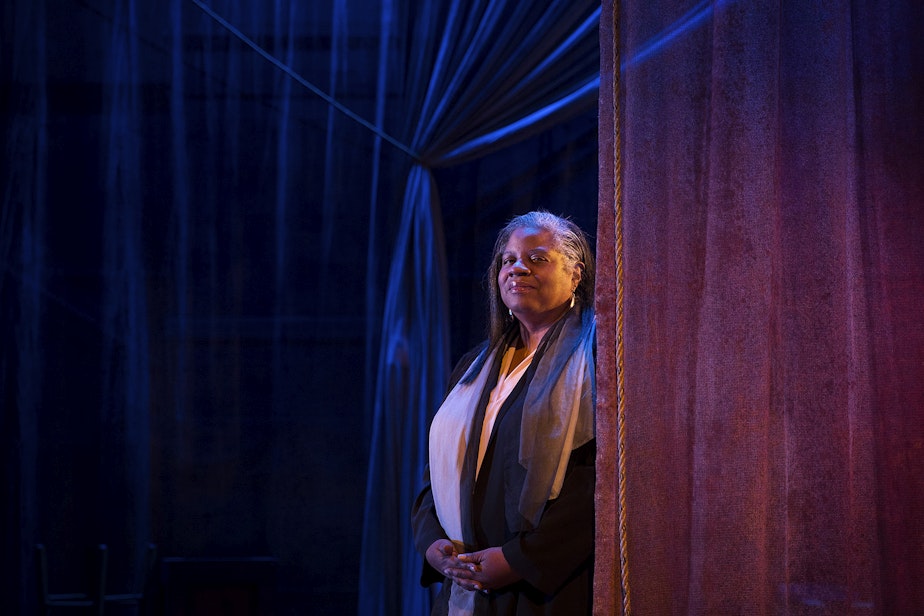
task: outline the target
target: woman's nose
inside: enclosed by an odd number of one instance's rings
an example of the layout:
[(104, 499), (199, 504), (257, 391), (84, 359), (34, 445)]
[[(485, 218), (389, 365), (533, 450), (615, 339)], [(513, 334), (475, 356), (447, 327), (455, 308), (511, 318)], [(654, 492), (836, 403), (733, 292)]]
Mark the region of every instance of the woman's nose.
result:
[(519, 274), (528, 273), (529, 270), (525, 263), (520, 260), (516, 260), (510, 267), (510, 271), (511, 275), (515, 274)]

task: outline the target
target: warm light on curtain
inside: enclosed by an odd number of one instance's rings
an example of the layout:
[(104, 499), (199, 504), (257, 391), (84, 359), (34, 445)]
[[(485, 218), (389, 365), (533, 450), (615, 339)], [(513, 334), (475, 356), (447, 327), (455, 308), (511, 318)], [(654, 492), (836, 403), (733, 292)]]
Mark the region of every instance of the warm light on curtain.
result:
[[(706, 7), (695, 28), (663, 38), (695, 6), (668, 0), (620, 5), (620, 41), (612, 37), (613, 2), (604, 2), (603, 56), (612, 58), (617, 43), (626, 66), (621, 78), (622, 142), (601, 139), (601, 227), (614, 225), (613, 193), (602, 190), (614, 182), (613, 148), (622, 147), (624, 193), (626, 390), (629, 575), (634, 614), (915, 614), (924, 611), (924, 331), (920, 302), (924, 301), (924, 114), (924, 17), (919, 3), (854, 2), (834, 5), (725, 2)], [(612, 69), (601, 77), (601, 128), (613, 132)], [(597, 597), (599, 614), (621, 613), (619, 586), (614, 584)], [(612, 546), (604, 546), (598, 570), (618, 581), (620, 564)], [(601, 526), (613, 529), (617, 504), (611, 494), (597, 507)], [(601, 264), (614, 258), (612, 242), (599, 246)], [(602, 352), (599, 370), (612, 372), (611, 354)], [(656, 55), (643, 55), (659, 37), (667, 41)], [(612, 435), (598, 435), (598, 447), (613, 448)], [(601, 293), (614, 293), (611, 279), (600, 284)]]

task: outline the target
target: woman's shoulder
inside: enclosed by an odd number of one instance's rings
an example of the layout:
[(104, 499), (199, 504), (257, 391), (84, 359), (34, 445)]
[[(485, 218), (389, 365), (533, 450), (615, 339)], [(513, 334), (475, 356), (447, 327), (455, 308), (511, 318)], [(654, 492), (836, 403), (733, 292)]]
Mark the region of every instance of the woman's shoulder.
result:
[(448, 389), (452, 389), (462, 378), (468, 369), (487, 347), (487, 342), (485, 341), (465, 353), (457, 362), (450, 376), (449, 385)]

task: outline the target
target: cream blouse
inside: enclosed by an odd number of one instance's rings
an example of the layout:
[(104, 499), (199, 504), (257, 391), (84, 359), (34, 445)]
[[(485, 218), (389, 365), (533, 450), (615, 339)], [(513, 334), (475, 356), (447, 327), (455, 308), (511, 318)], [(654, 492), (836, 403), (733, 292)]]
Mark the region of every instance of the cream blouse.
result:
[(491, 393), (487, 405), (480, 438), (476, 471), (476, 479), (480, 470), (497, 415), (501, 407), (530, 365), (536, 349), (531, 352), (511, 371), (510, 366), (516, 347), (509, 346), (503, 357), (496, 386)]

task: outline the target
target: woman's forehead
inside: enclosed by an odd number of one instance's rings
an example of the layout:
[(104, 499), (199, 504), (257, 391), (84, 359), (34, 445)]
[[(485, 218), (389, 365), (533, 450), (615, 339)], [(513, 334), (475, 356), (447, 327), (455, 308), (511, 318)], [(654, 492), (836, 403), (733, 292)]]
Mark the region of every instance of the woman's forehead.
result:
[(552, 231), (547, 229), (529, 226), (515, 228), (511, 233), (504, 248), (505, 251), (516, 247), (532, 249), (540, 248), (551, 251), (557, 249), (557, 239)]

